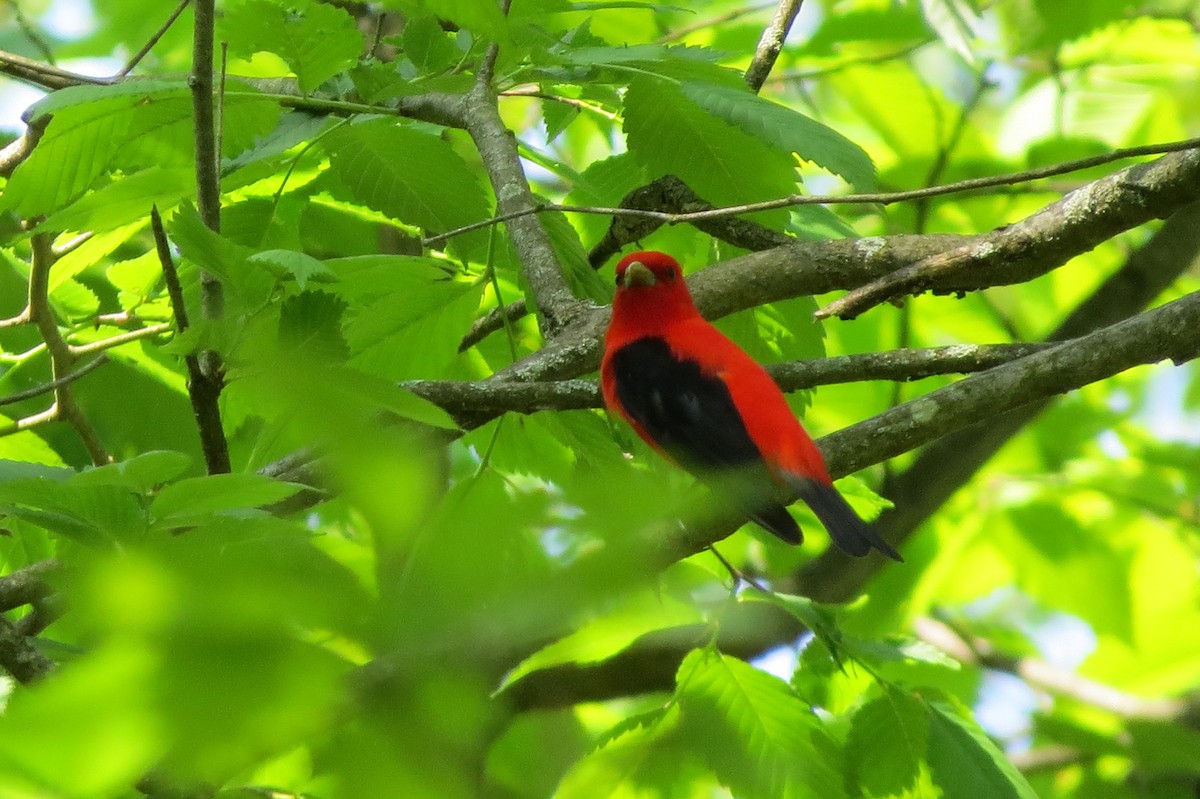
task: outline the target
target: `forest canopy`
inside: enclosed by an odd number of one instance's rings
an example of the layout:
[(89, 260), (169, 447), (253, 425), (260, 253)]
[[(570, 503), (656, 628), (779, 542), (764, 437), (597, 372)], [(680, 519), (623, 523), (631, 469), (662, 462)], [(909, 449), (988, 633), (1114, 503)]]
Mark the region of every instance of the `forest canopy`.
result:
[[(0, 795), (16, 797), (587, 797), (1191, 799), (1200, 791), (1200, 50), (1200, 12), (1191, 0), (793, 0), (678, 4), (618, 0), (180, 0), (17, 0), (0, 5), (0, 423)], [(790, 508), (806, 536), (796, 548), (773, 538), (657, 454), (603, 408), (596, 376), (619, 256), (643, 248), (677, 257), (701, 312), (768, 369), (818, 444), (841, 492), (905, 560), (841, 555), (803, 503)]]

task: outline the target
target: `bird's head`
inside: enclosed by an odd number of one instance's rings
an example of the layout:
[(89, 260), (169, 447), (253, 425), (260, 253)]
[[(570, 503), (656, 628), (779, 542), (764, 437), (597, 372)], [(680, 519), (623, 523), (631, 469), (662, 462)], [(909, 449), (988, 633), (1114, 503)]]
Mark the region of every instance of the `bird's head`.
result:
[(613, 326), (624, 335), (633, 336), (651, 331), (666, 329), (683, 321), (699, 318), (678, 261), (665, 253), (654, 251), (639, 251), (625, 256), (618, 264), (616, 270), (616, 293), (613, 306)]
[(658, 288), (661, 294), (666, 287), (677, 285), (683, 287), (681, 266), (673, 257), (659, 251), (638, 251), (630, 254), (621, 259), (616, 268), (616, 281), (618, 293), (647, 288)]

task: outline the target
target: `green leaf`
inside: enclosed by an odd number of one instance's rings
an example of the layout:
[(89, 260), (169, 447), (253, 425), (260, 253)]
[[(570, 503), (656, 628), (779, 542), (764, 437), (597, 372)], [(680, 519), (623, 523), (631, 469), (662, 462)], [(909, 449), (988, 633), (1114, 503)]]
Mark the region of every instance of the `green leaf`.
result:
[(200, 218), (198, 213), (190, 203), (183, 203), (168, 226), (171, 237), (185, 257), (201, 269), (217, 277), (244, 308), (256, 308), (266, 300), (275, 282), (269, 271), (262, 264), (250, 260), (253, 250), (232, 241), (207, 227)]
[(550, 644), (528, 657), (506, 675), (498, 690), (503, 690), (532, 672), (567, 663), (589, 664), (605, 660), (626, 649), (642, 636), (657, 630), (701, 623), (704, 616), (695, 605), (667, 597), (641, 595), (632, 598), (614, 611), (580, 624), (576, 631)]
[(342, 334), (341, 325), (347, 305), (340, 297), (320, 291), (305, 291), (298, 295), (286, 298), (280, 306), (279, 337), (281, 347), (289, 357), (317, 357), (323, 360), (342, 361), (349, 355), (349, 349)]
[(677, 695), (691, 744), (703, 755), (721, 783), (736, 796), (757, 799), (791, 798), (834, 799), (845, 796), (836, 751), (810, 708), (784, 682), (741, 661), (710, 650), (695, 650), (687, 656), (679, 668)]
[(289, 274), (296, 282), (302, 291), (310, 279), (316, 282), (331, 282), (337, 280), (336, 276), (323, 262), (304, 253), (290, 250), (274, 249), (259, 252), (249, 257), (249, 262), (264, 264), (279, 276)]
[(875, 186), (875, 169), (870, 157), (862, 148), (831, 128), (791, 109), (763, 98), (747, 90), (685, 80), (681, 87), (683, 94), (708, 112), (782, 152), (796, 155), (843, 177), (859, 191), (869, 191)]
[(434, 16), (417, 16), (407, 20), (402, 31), (401, 39), (404, 52), (421, 75), (431, 75), (440, 73), (454, 66), (462, 57), (462, 53), (457, 48), (449, 35)]
[(307, 0), (291, 0), (287, 5), (267, 0), (244, 0), (226, 6), (221, 30), (234, 54), (248, 57), (262, 51), (274, 53), (284, 60), (295, 74), (303, 92), (312, 92), (329, 78), (354, 66), (363, 50), (363, 39), (350, 15), (339, 7)]
[(164, 483), (179, 476), (192, 465), (192, 459), (182, 452), (170, 451), (148, 451), (126, 460), (87, 469), (75, 476), (71, 482), (75, 485), (111, 485), (122, 486), (139, 493), (147, 492)]
[(836, 608), (816, 602), (806, 597), (776, 593), (749, 592), (738, 596), (741, 602), (760, 602), (776, 606), (796, 618), (810, 630), (825, 646), (836, 661), (840, 664), (843, 658), (842, 649), (842, 633), (838, 625)]
[(591, 267), (577, 231), (563, 213), (554, 212), (541, 215), (541, 222), (551, 240), (561, 268), (574, 296), (582, 298), (589, 298), (598, 303), (607, 303), (611, 297), (611, 289)]
[[(794, 164), (793, 158), (756, 137), (744, 132), (702, 108), (673, 85), (660, 80), (639, 78), (631, 82), (625, 96), (624, 127), (630, 152), (651, 178), (672, 174), (679, 177), (708, 202), (721, 206), (779, 198), (795, 191)], [(771, 212), (755, 215), (759, 220), (768, 219), (775, 227), (782, 227), (786, 212)]]
[(991, 799), (1039, 799), (1023, 776), (996, 745), (975, 723), (960, 715), (956, 708), (944, 701), (934, 701), (927, 704), (929, 718), (928, 761), (934, 783), (941, 788), (945, 796), (984, 797)]
[(345, 327), (346, 339), (355, 354), (351, 363), (365, 370), (394, 380), (438, 378), (457, 355), (457, 343), (468, 329), (478, 308), (483, 285), (447, 280), (437, 272), (425, 268), (391, 275), (389, 282), (394, 290), (351, 317)]
[(46, 479), (23, 479), (0, 484), (0, 512), (23, 518), (46, 529), (90, 546), (96, 546), (115, 541), (139, 540), (146, 527), (146, 517), (139, 502), (127, 488), (109, 484), (75, 484), (72, 479), (64, 483)]
[(635, 718), (635, 724), (620, 724), (607, 736), (603, 745), (574, 764), (564, 777), (554, 795), (554, 799), (593, 799), (597, 797), (610, 797), (614, 799), (635, 799), (668, 796), (688, 783), (688, 770), (694, 770), (694, 763), (675, 739), (680, 722), (680, 714), (677, 706)]
[[(96, 177), (105, 171), (127, 135), (132, 119), (132, 108), (137, 99), (126, 95), (105, 95), (99, 87), (70, 87), (54, 93), (54, 115), (34, 151), (13, 173), (0, 200), (0, 206), (27, 218), (45, 214), (62, 207), (85, 191)], [(43, 107), (35, 106), (33, 110), (36, 116), (45, 112)], [(68, 105), (70, 101), (87, 103), (83, 105)]]
[[(70, 469), (63, 468), (59, 465), (42, 462), (31, 459), (16, 459), (0, 458), (0, 485), (13, 480), (42, 479), (59, 482), (65, 481), (75, 473)], [(10, 439), (17, 436), (11, 436), (0, 440), (0, 453), (4, 452), (3, 445)]]
[[(449, 20), (463, 27), (468, 28), (489, 40), (502, 43), (508, 41), (509, 35), (507, 22), (498, 4), (473, 0), (419, 0), (418, 5), (426, 14)], [(383, 4), (407, 8), (414, 4), (411, 0), (389, 0)]]
[(1200, 775), (1200, 733), (1181, 722), (1131, 720), (1125, 724), (1132, 740), (1133, 758), (1140, 769), (1151, 775)]
[(552, 100), (544, 100), (541, 107), (547, 143), (553, 142), (580, 114), (579, 108), (574, 105), (562, 102), (556, 102)]
[(281, 115), (275, 128), (265, 135), (258, 137), (251, 146), (243, 150), (234, 157), (225, 159), (222, 164), (224, 173), (232, 175), (238, 170), (251, 165), (277, 158), (300, 144), (314, 139), (329, 127), (338, 123), (325, 116), (314, 116), (307, 113), (293, 111)]
[(116, 648), (109, 645), (73, 663), (28, 690), (13, 692), (5, 710), (4, 724), (0, 726), (0, 747), (5, 753), (2, 767), (8, 789), (12, 771), (41, 789), (12, 792), (12, 796), (111, 796), (123, 794), (163, 755), (163, 735), (150, 708), (156, 658), (150, 651), (133, 647)]
[(916, 784), (926, 752), (929, 729), (929, 718), (921, 702), (904, 692), (885, 684), (883, 695), (862, 706), (853, 716), (846, 742), (846, 754), (848, 763), (847, 782), (870, 796), (897, 796)]
[[(33, 116), (53, 115), (33, 154), (16, 168), (0, 202), (0, 206), (29, 217), (55, 212), (83, 193), (104, 172), (118, 168), (130, 171), (153, 166), (181, 167), (191, 163), (193, 146), (191, 93), (185, 83), (141, 79), (107, 86), (84, 86), (61, 89), (34, 107)], [(228, 94), (224, 104), (223, 146), (226, 152), (236, 152), (273, 127), (280, 111), (277, 103), (250, 90)]]
[[(321, 141), (329, 153), (334, 174), (359, 202), (399, 220), (436, 232), (442, 232), (487, 218), (490, 212), (488, 200), (480, 187), (476, 174), (446, 141), (392, 119), (377, 118), (338, 128)], [(484, 241), (482, 236), (455, 237), (454, 243), (480, 247)]]
[(195, 178), (193, 169), (152, 167), (120, 178), (86, 195), (50, 216), (38, 227), (50, 231), (107, 231), (138, 221), (146, 221), (152, 206), (157, 206), (164, 215), (176, 206), (179, 201), (193, 193)]
[(636, 44), (621, 47), (598, 46), (567, 47), (559, 55), (563, 63), (575, 66), (600, 67), (617, 67), (616, 74), (623, 77), (622, 83), (628, 79), (629, 69), (660, 76), (676, 81), (692, 79), (718, 83), (724, 80), (733, 85), (741, 81), (739, 74), (716, 64), (720, 56), (716, 51), (704, 47), (648, 44)]
[(166, 486), (159, 492), (150, 505), (150, 513), (159, 525), (169, 527), (195, 523), (197, 517), (209, 514), (256, 508), (281, 501), (306, 488), (303, 484), (278, 481), (261, 475), (245, 473), (232, 473), (184, 479)]

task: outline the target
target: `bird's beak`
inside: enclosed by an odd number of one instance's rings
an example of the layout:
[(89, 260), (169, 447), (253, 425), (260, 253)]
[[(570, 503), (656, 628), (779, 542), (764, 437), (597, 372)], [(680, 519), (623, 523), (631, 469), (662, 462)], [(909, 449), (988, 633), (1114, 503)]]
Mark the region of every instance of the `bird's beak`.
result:
[(639, 261), (635, 261), (627, 265), (624, 275), (622, 283), (625, 288), (629, 288), (635, 286), (652, 286), (656, 284), (657, 280), (655, 275), (649, 268)]

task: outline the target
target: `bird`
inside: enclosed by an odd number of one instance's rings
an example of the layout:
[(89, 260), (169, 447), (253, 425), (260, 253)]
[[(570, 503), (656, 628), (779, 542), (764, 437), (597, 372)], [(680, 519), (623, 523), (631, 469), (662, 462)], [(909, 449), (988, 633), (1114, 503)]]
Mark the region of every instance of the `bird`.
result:
[(699, 314), (676, 259), (660, 251), (640, 251), (624, 256), (616, 266), (616, 290), (600, 368), (602, 394), (607, 408), (628, 423), (641, 440), (734, 503), (752, 520), (790, 545), (802, 543), (802, 532), (786, 506), (799, 498), (809, 505), (840, 551), (859, 558), (874, 550), (900, 562), (902, 556), (856, 513), (832, 483), (822, 455), (791, 410), (780, 388), (760, 364)]

